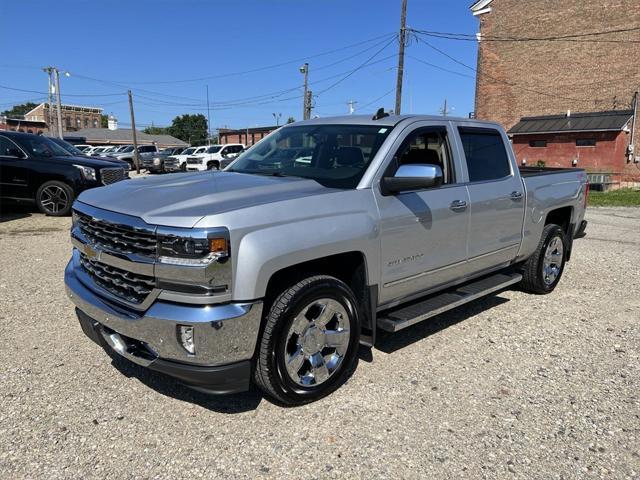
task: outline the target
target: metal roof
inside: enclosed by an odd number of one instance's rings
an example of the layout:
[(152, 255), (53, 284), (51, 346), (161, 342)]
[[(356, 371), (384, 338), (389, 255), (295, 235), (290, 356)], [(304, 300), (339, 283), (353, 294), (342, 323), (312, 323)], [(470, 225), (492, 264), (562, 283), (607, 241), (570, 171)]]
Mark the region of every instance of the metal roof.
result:
[[(111, 130), (107, 128), (88, 128), (72, 132), (74, 136), (86, 138), (88, 142), (96, 143), (98, 142), (106, 144), (121, 142), (132, 144), (132, 129), (121, 129)], [(179, 146), (187, 146), (187, 143), (170, 135), (152, 135), (137, 131), (136, 134), (138, 142), (142, 144), (151, 144), (155, 142), (160, 145)]]
[(570, 113), (570, 115), (555, 115), (524, 117), (514, 126), (507, 132), (510, 134), (528, 134), (551, 133), (578, 132), (615, 131), (621, 131), (629, 121), (633, 115), (633, 110), (614, 110), (610, 111), (579, 113)]

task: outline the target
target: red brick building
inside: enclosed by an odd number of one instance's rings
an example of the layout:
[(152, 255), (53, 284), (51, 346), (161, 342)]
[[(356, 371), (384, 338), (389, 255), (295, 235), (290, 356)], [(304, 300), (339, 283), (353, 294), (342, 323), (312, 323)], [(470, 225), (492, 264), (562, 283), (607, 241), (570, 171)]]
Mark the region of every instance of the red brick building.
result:
[(571, 113), (560, 115), (525, 117), (508, 131), (513, 141), (513, 147), (520, 164), (530, 166), (543, 165), (549, 167), (580, 167), (589, 170), (592, 183), (619, 184), (630, 179), (622, 176), (627, 164), (629, 139), (633, 117), (633, 110), (617, 110), (605, 112)]
[[(533, 0), (478, 0), (470, 8), (480, 23), (475, 104), (476, 118), (498, 121), (509, 130), (524, 117), (547, 115), (561, 115), (565, 112), (602, 112), (631, 109), (634, 93), (640, 89), (640, 5), (638, 0)], [(634, 159), (640, 160), (640, 138), (638, 122), (636, 122), (634, 154), (620, 164), (618, 160), (610, 159), (607, 168), (616, 168), (620, 176), (640, 181), (640, 170)], [(573, 140), (568, 136), (564, 142), (551, 142), (557, 149), (559, 144), (564, 145), (566, 157), (582, 156), (581, 167), (597, 169), (595, 158), (593, 166), (588, 163), (586, 149), (568, 149)], [(624, 143), (623, 139), (630, 140), (630, 134), (616, 137), (616, 143)]]
[(227, 129), (223, 128), (219, 129), (219, 144), (240, 143), (246, 146), (251, 146), (278, 128), (278, 126), (268, 126), (264, 127), (259, 127), (240, 129)]

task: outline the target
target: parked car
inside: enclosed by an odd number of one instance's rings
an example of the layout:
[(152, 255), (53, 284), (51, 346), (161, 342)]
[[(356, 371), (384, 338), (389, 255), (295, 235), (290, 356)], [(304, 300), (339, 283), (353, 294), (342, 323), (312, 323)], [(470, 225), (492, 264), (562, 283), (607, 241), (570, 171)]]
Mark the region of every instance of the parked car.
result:
[(172, 147), (170, 148), (166, 148), (154, 154), (143, 156), (143, 167), (152, 173), (165, 173), (165, 163), (168, 157), (174, 154), (179, 154), (185, 147)]
[(61, 216), (69, 214), (74, 199), (84, 190), (111, 184), (127, 178), (126, 169), (111, 162), (87, 157), (83, 155), (73, 155), (49, 138), (32, 134), (4, 131), (0, 131), (0, 196), (4, 199), (35, 202), (40, 211), (48, 215)]
[(475, 299), (515, 285), (530, 293), (547, 294), (555, 289), (571, 256), (574, 239), (584, 235), (588, 186), (584, 169), (525, 169), (521, 172), (505, 131), (496, 123), (430, 116), (381, 116), (314, 119), (282, 127), (246, 152), (225, 171), (168, 178), (139, 179), (85, 192), (76, 200), (71, 237), (74, 249), (65, 273), (67, 291), (76, 308), (83, 332), (102, 347), (146, 368), (170, 375), (202, 392), (225, 393), (245, 391), (253, 381), (267, 395), (283, 404), (298, 405), (326, 396), (346, 381), (355, 365), (359, 344), (374, 346), (377, 330), (396, 332)]
[(82, 144), (78, 144), (74, 146), (79, 150), (84, 153), (86, 151), (92, 148), (94, 148), (90, 145)]
[(242, 144), (228, 144), (224, 145), (213, 145), (206, 148), (205, 151), (199, 154), (195, 153), (187, 158), (187, 171), (220, 170), (221, 162), (225, 159), (232, 159), (238, 156), (239, 153), (244, 150), (245, 146)]
[[(112, 156), (117, 159), (125, 161), (129, 164), (131, 169), (135, 169), (134, 156), (134, 149), (132, 145), (130, 149), (126, 149), (121, 152), (114, 153)], [(138, 151), (140, 158), (140, 168), (143, 168), (143, 162), (145, 157), (154, 154), (158, 153), (158, 148), (154, 145), (138, 145)]]
[[(46, 137), (54, 142), (64, 149), (73, 156), (81, 156), (85, 155), (82, 151), (72, 144), (68, 142), (57, 137)], [(102, 157), (98, 156), (93, 158), (98, 158), (103, 159), (109, 161), (114, 164), (123, 168), (127, 171), (129, 170), (129, 165), (127, 162), (123, 161), (110, 157)]]
[(189, 147), (184, 150), (179, 154), (168, 157), (165, 161), (165, 171), (172, 172), (180, 170), (185, 172), (187, 168), (187, 159), (192, 156), (197, 155), (204, 153), (207, 147), (205, 146), (201, 146), (199, 147)]

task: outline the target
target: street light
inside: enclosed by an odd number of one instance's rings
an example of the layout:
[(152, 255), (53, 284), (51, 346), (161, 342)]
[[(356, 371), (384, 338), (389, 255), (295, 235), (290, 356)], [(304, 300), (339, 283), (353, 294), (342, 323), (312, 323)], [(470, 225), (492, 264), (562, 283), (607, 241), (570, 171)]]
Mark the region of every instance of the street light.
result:
[(276, 120), (276, 127), (280, 126), (279, 125), (279, 119), (281, 118), (282, 114), (283, 113), (272, 113), (273, 116)]

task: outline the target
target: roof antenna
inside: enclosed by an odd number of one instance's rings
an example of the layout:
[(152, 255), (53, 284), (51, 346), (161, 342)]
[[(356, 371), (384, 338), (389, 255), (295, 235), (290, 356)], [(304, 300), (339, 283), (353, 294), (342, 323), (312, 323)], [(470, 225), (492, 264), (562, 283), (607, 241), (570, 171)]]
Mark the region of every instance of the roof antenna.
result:
[(372, 118), (372, 120), (379, 120), (381, 119), (389, 116), (389, 114), (385, 112), (384, 108), (382, 107), (378, 109), (376, 113)]

